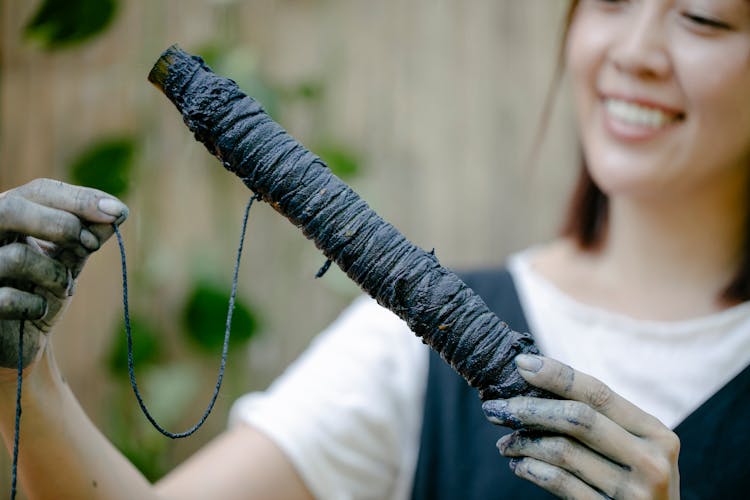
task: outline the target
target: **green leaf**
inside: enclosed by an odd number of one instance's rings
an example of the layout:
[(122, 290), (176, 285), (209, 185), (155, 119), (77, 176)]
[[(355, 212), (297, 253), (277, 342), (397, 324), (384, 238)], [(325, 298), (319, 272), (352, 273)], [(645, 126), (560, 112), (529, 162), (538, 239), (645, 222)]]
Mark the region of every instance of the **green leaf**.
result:
[[(182, 316), (184, 330), (193, 343), (203, 350), (214, 354), (222, 347), (228, 309), (230, 285), (219, 287), (211, 283), (201, 281), (196, 284), (184, 307)], [(230, 346), (235, 347), (247, 342), (256, 332), (258, 328), (258, 320), (250, 307), (237, 297), (235, 303), (235, 308), (233, 313)]]
[(344, 145), (332, 143), (322, 143), (312, 148), (312, 151), (319, 155), (329, 168), (340, 178), (345, 179), (353, 177), (359, 173), (359, 169), (360, 161), (358, 155), (352, 150)]
[(136, 147), (134, 139), (127, 137), (116, 137), (99, 141), (89, 147), (76, 158), (69, 168), (69, 174), (72, 182), (81, 185), (96, 188), (118, 197), (125, 195), (129, 187), (130, 179)]
[(310, 80), (300, 84), (293, 89), (293, 94), (305, 100), (316, 101), (322, 98), (324, 91), (324, 86), (323, 82)]
[(74, 45), (93, 37), (105, 30), (111, 23), (115, 17), (118, 7), (117, 0), (44, 0), (35, 14), (25, 28), (25, 36), (29, 39), (36, 41), (44, 48), (48, 50), (54, 50)]
[[(162, 336), (143, 319), (136, 316), (131, 316), (131, 327), (134, 363), (137, 371), (142, 372), (142, 368), (155, 365), (160, 358)], [(112, 346), (108, 359), (108, 364), (111, 374), (119, 376), (128, 377), (128, 370), (127, 353), (124, 322), (121, 322), (118, 326), (116, 339)]]

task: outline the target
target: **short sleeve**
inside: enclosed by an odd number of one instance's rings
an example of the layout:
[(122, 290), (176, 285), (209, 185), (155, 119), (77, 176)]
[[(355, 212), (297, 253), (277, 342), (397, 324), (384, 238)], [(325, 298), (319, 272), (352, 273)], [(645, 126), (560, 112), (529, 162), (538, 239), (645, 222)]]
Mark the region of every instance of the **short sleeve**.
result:
[(417, 458), (428, 366), (428, 350), (399, 318), (369, 298), (363, 297), (354, 302), (333, 324), (316, 338), (306, 352), (287, 369), (265, 392), (247, 394), (236, 401), (230, 415), (230, 424), (245, 423), (255, 427), (275, 441), (292, 462), (311, 491), (317, 498), (335, 500), (361, 499), (408, 498)]

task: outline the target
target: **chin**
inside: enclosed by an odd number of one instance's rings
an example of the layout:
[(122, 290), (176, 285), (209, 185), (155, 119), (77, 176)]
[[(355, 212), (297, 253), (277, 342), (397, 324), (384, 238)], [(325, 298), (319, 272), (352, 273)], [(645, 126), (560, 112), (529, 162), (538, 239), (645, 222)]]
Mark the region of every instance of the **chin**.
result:
[(669, 185), (657, 169), (640, 164), (634, 169), (633, 164), (589, 163), (589, 172), (599, 189), (610, 197), (664, 196)]

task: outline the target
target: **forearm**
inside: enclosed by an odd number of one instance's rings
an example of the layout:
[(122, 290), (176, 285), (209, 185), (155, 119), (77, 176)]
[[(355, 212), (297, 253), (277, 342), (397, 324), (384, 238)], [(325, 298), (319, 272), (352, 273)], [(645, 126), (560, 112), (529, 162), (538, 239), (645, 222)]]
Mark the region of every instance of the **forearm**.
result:
[[(149, 483), (140, 473), (101, 433), (88, 418), (60, 374), (51, 353), (47, 351), (33, 371), (24, 378), (19, 461), (19, 478), (26, 496), (33, 499), (64, 498), (148, 499), (157, 497)], [(0, 432), (8, 450), (12, 450), (14, 427), (16, 383), (3, 379), (0, 383)]]

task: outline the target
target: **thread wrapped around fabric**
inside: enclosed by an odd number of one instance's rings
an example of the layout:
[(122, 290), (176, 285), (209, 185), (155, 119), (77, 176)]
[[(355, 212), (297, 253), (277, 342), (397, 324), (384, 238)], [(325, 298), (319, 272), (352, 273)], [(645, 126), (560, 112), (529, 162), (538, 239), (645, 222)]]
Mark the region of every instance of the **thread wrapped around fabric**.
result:
[(250, 189), (296, 225), (329, 258), (366, 292), (405, 321), (414, 333), (435, 350), (472, 386), (478, 389), (482, 400), (524, 395), (549, 396), (527, 384), (517, 372), (513, 360), (520, 353), (539, 353), (530, 335), (514, 331), (492, 313), (480, 297), (464, 284), (456, 274), (440, 265), (435, 255), (412, 244), (393, 226), (381, 218), (348, 186), (328, 169), (321, 159), (306, 149), (268, 116), (258, 102), (245, 95), (232, 80), (215, 75), (201, 59), (173, 46), (164, 52), (148, 77), (176, 106), (195, 137)]

